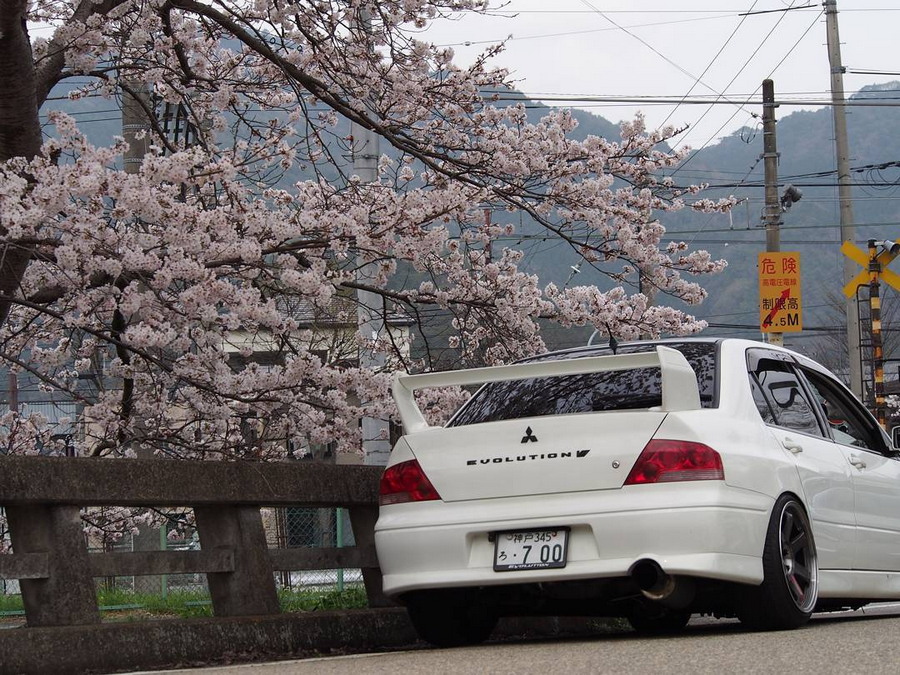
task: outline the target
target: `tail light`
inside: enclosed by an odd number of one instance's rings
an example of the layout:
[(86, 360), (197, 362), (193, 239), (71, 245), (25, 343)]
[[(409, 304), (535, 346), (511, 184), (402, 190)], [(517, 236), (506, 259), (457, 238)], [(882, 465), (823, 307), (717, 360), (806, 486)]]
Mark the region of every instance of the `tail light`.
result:
[(411, 502), (434, 500), (439, 500), (440, 496), (423, 471), (417, 460), (409, 460), (387, 468), (382, 475), (380, 486), (379, 504), (384, 505)]
[(626, 480), (624, 485), (701, 480), (724, 480), (724, 471), (719, 453), (704, 444), (686, 441), (654, 439), (647, 444), (641, 453)]

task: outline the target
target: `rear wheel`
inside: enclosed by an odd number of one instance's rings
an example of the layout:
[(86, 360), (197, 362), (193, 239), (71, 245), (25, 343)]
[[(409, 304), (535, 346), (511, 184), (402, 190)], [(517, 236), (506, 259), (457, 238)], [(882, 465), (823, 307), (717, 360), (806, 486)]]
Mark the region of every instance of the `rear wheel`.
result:
[(818, 598), (818, 580), (817, 557), (811, 526), (802, 504), (793, 496), (783, 495), (775, 504), (768, 528), (763, 557), (764, 581), (759, 587), (748, 589), (744, 594), (738, 615), (742, 622), (750, 628), (760, 630), (780, 630), (796, 628), (803, 625), (809, 620)]
[(421, 639), (439, 647), (450, 647), (479, 644), (488, 638), (497, 624), (498, 616), (494, 607), (484, 601), (477, 592), (467, 589), (437, 589), (426, 591), (419, 591), (408, 594), (405, 599), (407, 612), (417, 634)]

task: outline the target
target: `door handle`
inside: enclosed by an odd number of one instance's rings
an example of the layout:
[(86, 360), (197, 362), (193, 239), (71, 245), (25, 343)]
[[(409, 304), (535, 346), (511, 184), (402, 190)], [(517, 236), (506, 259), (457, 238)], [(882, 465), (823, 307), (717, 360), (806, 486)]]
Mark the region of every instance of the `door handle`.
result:
[(797, 454), (803, 451), (803, 446), (789, 437), (785, 437), (782, 441), (783, 447), (792, 453)]
[(864, 469), (866, 467), (866, 463), (863, 460), (856, 456), (851, 455), (849, 459), (850, 463), (856, 468), (860, 470)]

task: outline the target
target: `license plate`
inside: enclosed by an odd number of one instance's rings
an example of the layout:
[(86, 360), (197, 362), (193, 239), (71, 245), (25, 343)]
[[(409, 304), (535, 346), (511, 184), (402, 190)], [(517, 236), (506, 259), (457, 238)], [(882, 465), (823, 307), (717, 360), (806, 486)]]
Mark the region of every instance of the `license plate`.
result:
[(511, 531), (495, 533), (494, 571), (515, 571), (535, 569), (561, 568), (566, 566), (567, 554), (568, 528), (553, 528), (549, 529)]

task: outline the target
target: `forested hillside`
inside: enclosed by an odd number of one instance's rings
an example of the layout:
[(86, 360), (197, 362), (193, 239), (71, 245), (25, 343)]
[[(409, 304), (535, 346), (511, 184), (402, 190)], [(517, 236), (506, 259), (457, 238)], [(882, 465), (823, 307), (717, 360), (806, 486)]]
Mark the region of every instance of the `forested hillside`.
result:
[[(742, 201), (728, 216), (696, 214), (686, 210), (660, 217), (673, 239), (684, 240), (728, 260), (729, 266), (722, 274), (702, 279), (710, 298), (691, 310), (711, 323), (710, 333), (758, 337), (756, 256), (766, 248), (761, 219), (764, 200), (763, 142), (761, 127), (746, 128), (694, 152), (673, 175), (678, 184), (706, 183), (713, 187), (706, 194), (713, 196), (733, 195)], [(794, 111), (785, 106), (777, 108), (777, 146), (779, 154), (779, 195), (788, 183), (802, 190), (803, 197), (782, 215), (781, 250), (801, 252), (804, 316), (804, 333), (787, 335), (787, 345), (824, 357), (823, 351), (840, 342), (839, 332), (844, 320), (836, 306), (841, 300), (843, 258), (841, 254), (833, 123), (830, 107), (815, 111)], [(850, 146), (857, 244), (864, 249), (867, 238), (900, 239), (900, 135), (895, 131), (900, 123), (900, 83), (868, 87), (853, 96), (854, 103), (872, 103), (848, 108), (847, 120)], [(522, 240), (522, 245), (532, 252), (526, 263), (548, 280), (573, 283), (597, 282), (599, 277), (584, 269), (574, 274), (570, 266), (576, 257), (558, 242)], [(607, 126), (606, 121), (587, 114), (581, 114), (582, 130), (593, 134)], [(887, 316), (886, 333), (889, 339), (895, 327), (891, 326), (893, 289), (882, 288)]]

